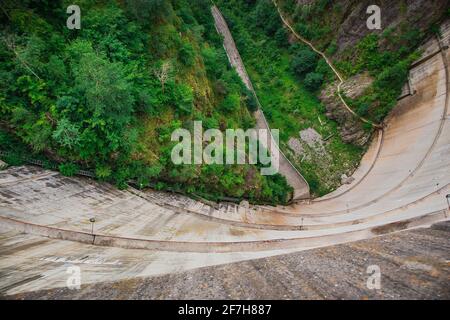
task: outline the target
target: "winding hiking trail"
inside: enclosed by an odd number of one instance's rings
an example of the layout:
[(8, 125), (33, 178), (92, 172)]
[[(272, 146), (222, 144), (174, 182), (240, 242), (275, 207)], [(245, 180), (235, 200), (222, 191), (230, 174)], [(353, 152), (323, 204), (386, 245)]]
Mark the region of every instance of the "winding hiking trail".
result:
[(376, 128), (381, 130), (384, 127), (380, 124), (377, 124), (359, 115), (350, 108), (344, 99), (341, 94), (341, 87), (344, 83), (344, 79), (326, 55), (315, 47), (312, 43), (297, 33), (294, 29), (284, 17), (276, 1), (277, 0), (271, 0), (276, 8), (281, 19), (283, 23), (291, 32), (297, 39), (308, 45), (311, 49), (322, 57), (333, 71), (339, 81), (337, 89), (337, 93), (342, 103), (349, 112), (363, 122), (371, 125)]

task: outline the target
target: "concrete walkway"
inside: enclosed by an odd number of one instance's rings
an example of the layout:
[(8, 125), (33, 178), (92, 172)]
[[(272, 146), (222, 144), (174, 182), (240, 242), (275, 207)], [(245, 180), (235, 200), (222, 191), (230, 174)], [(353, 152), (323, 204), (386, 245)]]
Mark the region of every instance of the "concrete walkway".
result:
[[(66, 288), (42, 290), (15, 295), (7, 298), (14, 299), (365, 299), (450, 299), (450, 270), (448, 263), (450, 256), (450, 223), (433, 226), (429, 229), (418, 229), (394, 234), (370, 240), (361, 241), (348, 244), (248, 261), (203, 268), (160, 276), (136, 278), (82, 285), (81, 290), (70, 290)], [(366, 284), (370, 275), (367, 271), (370, 266), (379, 266), (380, 273), (380, 289), (369, 289)]]

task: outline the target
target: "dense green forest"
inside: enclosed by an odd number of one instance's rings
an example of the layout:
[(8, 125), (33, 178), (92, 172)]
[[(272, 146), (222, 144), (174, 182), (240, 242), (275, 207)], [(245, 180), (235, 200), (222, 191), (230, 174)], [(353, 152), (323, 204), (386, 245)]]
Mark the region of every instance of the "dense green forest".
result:
[[(93, 172), (98, 179), (114, 183), (124, 189), (129, 181), (135, 181), (138, 186), (177, 190), (214, 199), (227, 196), (259, 203), (284, 203), (293, 192), (282, 175), (262, 176), (257, 165), (174, 165), (169, 157), (175, 142), (170, 141), (172, 132), (179, 127), (192, 130), (194, 121), (201, 120), (205, 129), (252, 128), (256, 123), (251, 113), (258, 107), (254, 96), (245, 87), (228, 61), (210, 11), (212, 2), (207, 0), (77, 0), (81, 10), (81, 30), (70, 30), (66, 27), (68, 0), (7, 0), (0, 3), (0, 150), (5, 152), (2, 157), (11, 165), (20, 164), (27, 158), (40, 159), (69, 177), (81, 169)], [(324, 195), (340, 186), (343, 174), (351, 174), (357, 166), (366, 147), (345, 142), (340, 133), (340, 124), (328, 118), (326, 108), (318, 97), (323, 89), (336, 80), (332, 71), (325, 62), (307, 46), (293, 39), (283, 24), (271, 0), (217, 0), (216, 3), (226, 19), (271, 127), (280, 130), (280, 147), (309, 183), (313, 195)], [(302, 6), (294, 0), (279, 0), (278, 4), (296, 30), (328, 55), (339, 70), (347, 78), (366, 71), (374, 79), (363, 95), (347, 102), (356, 113), (380, 123), (395, 104), (407, 76), (409, 65), (418, 56), (417, 47), (424, 38), (435, 31), (435, 24), (420, 30), (402, 22), (398, 28), (387, 28), (381, 33), (368, 33), (353, 46), (340, 51), (336, 26), (346, 17), (341, 1), (318, 0)], [(372, 128), (365, 126), (364, 130), (369, 134)]]
[(64, 175), (73, 175), (79, 168), (93, 171), (98, 179), (114, 182), (120, 187), (126, 187), (126, 181), (135, 180), (141, 186), (151, 185), (159, 189), (169, 188), (215, 196), (245, 197), (255, 202), (281, 203), (287, 200), (292, 190), (281, 175), (261, 176), (255, 165), (172, 165), (170, 154), (174, 142), (170, 141), (172, 131), (177, 128), (192, 128), (194, 120), (202, 120), (205, 128), (249, 128), (255, 126), (251, 112), (256, 107), (252, 95), (247, 91), (234, 70), (229, 65), (210, 13), (210, 2), (205, 0), (188, 1), (180, 0), (76, 1), (81, 9), (81, 30), (69, 30), (66, 26), (68, 1), (13, 1), (1, 3), (0, 80), (1, 150), (10, 152), (5, 159), (9, 164), (19, 164), (24, 157), (40, 158), (57, 164)]

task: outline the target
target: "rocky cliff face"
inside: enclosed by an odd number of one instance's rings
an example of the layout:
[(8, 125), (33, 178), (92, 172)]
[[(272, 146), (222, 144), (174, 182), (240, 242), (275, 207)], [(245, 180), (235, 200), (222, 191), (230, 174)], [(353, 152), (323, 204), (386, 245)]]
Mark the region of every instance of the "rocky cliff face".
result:
[[(396, 30), (413, 26), (416, 31), (425, 32), (429, 26), (439, 22), (450, 5), (450, 1), (446, 0), (398, 0), (394, 1), (388, 0), (365, 0), (361, 1), (343, 0), (332, 1), (336, 6), (340, 7), (343, 13), (336, 36), (337, 52), (338, 55), (346, 49), (351, 48), (363, 38), (370, 33), (380, 33), (389, 29)], [(381, 14), (382, 30), (369, 30), (366, 25), (368, 15), (366, 11), (369, 5), (378, 5), (381, 10)]]
[[(450, 0), (332, 0), (297, 0), (295, 4), (296, 10), (290, 14), (290, 18), (296, 23), (307, 26), (310, 31), (319, 27), (323, 29), (319, 36), (312, 36), (312, 42), (328, 54), (337, 67), (341, 61), (346, 61), (351, 66), (357, 63), (364, 63), (358, 55), (357, 47), (361, 40), (370, 34), (385, 35), (379, 38), (378, 46), (380, 51), (387, 50), (397, 52), (400, 47), (405, 51), (405, 42), (418, 43), (427, 35), (431, 34), (430, 29), (433, 25), (437, 25), (444, 19), (450, 5)], [(363, 129), (363, 124), (344, 108), (336, 93), (338, 83), (333, 83), (326, 86), (319, 97), (326, 107), (328, 117), (338, 122), (342, 138), (346, 142), (361, 146), (367, 143), (371, 133)], [(343, 91), (348, 98), (355, 99), (362, 96), (365, 90), (371, 86), (374, 80), (366, 74), (361, 74), (348, 79), (342, 87)], [(369, 5), (378, 5), (381, 10), (381, 30), (370, 30), (367, 26), (367, 20), (370, 15), (366, 12)], [(278, 0), (287, 4), (290, 0)], [(392, 40), (397, 38), (403, 41)], [(333, 46), (334, 50), (328, 50)], [(388, 37), (392, 38), (388, 42)]]
[[(327, 111), (326, 116), (338, 122), (340, 126), (340, 131), (342, 139), (347, 143), (351, 143), (360, 146), (364, 146), (370, 138), (370, 132), (364, 130), (363, 126), (360, 120), (350, 113), (343, 105), (336, 93), (337, 91), (337, 82), (329, 85), (321, 92), (319, 99), (324, 103)], [(372, 84), (373, 80), (366, 72), (355, 76), (345, 81), (341, 88), (344, 94), (351, 99), (355, 99), (361, 96), (365, 90)]]

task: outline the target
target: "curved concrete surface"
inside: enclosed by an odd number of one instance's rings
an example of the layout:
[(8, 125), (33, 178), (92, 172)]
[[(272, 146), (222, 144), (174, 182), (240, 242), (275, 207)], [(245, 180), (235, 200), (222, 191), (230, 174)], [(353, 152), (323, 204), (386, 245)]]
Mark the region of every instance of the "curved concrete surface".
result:
[[(388, 233), (432, 224), (437, 221), (447, 220), (449, 212), (445, 197), (450, 191), (450, 137), (448, 95), (449, 77), (447, 64), (449, 59), (448, 49), (436, 52), (440, 43), (430, 39), (423, 54), (427, 56), (411, 70), (411, 82), (417, 94), (402, 99), (387, 120), (383, 134), (375, 138), (359, 169), (355, 173), (355, 182), (338, 190), (324, 198), (287, 207), (241, 206), (224, 203), (212, 207), (182, 196), (154, 191), (118, 190), (111, 186), (83, 178), (70, 178), (35, 167), (27, 166), (0, 171), (0, 274), (0, 290), (9, 294), (25, 291), (65, 286), (65, 267), (69, 264), (78, 264), (86, 275), (84, 283), (168, 273), (200, 267), (258, 258), (375, 237)], [(443, 44), (448, 43), (448, 24), (445, 24)], [(93, 234), (89, 218), (96, 217)]]
[[(197, 269), (158, 276), (117, 280), (113, 278), (101, 283), (83, 284), (80, 290), (72, 290), (65, 288), (33, 291), (7, 297), (7, 299), (238, 299), (337, 299), (361, 299), (365, 300), (394, 299), (450, 299), (450, 291), (448, 284), (450, 273), (448, 266), (448, 253), (450, 249), (450, 222), (443, 222), (428, 228), (420, 228), (373, 239), (360, 241), (329, 247), (259, 259)], [(382, 290), (368, 290), (367, 285), (367, 263), (378, 265), (382, 271)], [(87, 258), (94, 263), (99, 260)]]

